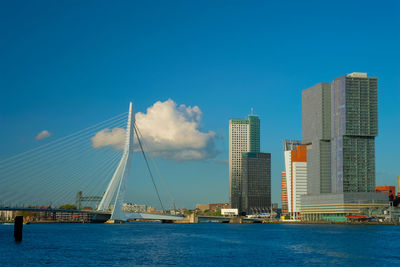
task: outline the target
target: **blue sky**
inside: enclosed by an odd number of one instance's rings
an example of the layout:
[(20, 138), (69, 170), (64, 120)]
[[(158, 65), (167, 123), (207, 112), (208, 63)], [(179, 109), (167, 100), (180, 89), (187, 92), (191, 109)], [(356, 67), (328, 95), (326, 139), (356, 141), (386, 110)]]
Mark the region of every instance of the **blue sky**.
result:
[(197, 106), (202, 110), (201, 130), (217, 132), (216, 146), (220, 153), (213, 160), (178, 162), (160, 159), (160, 164), (176, 199), (183, 206), (191, 208), (196, 203), (228, 201), (228, 166), (219, 162), (228, 159), (228, 120), (233, 117), (247, 117), (252, 106), (261, 119), (261, 151), (272, 153), (272, 202), (280, 202), (280, 173), (284, 168), (282, 146), (283, 139), (301, 139), (301, 91), (320, 82), (330, 82), (336, 77), (352, 72), (364, 72), (379, 78), (379, 135), (376, 139), (376, 159), (377, 185), (393, 185), (400, 172), (398, 161), (400, 122), (400, 30), (400, 1), (382, 1), (120, 1), (2, 1), (0, 11), (0, 139), (0, 160), (45, 143), (48, 139), (38, 142), (33, 139), (44, 128), (54, 134), (47, 141), (66, 135), (123, 112), (127, 111), (129, 101), (134, 101), (136, 111), (144, 112), (157, 101), (174, 100), (178, 105)]

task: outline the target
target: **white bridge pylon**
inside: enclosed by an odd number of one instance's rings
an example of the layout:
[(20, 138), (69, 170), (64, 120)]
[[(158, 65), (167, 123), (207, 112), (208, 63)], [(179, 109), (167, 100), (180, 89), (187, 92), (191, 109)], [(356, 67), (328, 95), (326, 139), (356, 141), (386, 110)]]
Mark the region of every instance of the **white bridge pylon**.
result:
[(115, 197), (114, 207), (112, 211), (111, 219), (118, 220), (126, 220), (126, 217), (122, 209), (126, 185), (126, 181), (129, 175), (132, 159), (133, 152), (134, 134), (134, 125), (135, 121), (133, 104), (130, 102), (127, 125), (126, 132), (126, 138), (122, 157), (115, 172), (99, 205), (97, 211), (106, 211), (109, 209), (112, 199)]
[(99, 211), (106, 212), (109, 210), (111, 201), (115, 198), (110, 220), (125, 221), (128, 219), (173, 220), (179, 220), (183, 217), (178, 216), (162, 214), (164, 215), (143, 213), (133, 213), (123, 212), (123, 204), (126, 187), (126, 183), (129, 175), (132, 161), (135, 130), (135, 121), (133, 104), (130, 102), (127, 125), (126, 132), (126, 138), (122, 157), (115, 172), (97, 209)]

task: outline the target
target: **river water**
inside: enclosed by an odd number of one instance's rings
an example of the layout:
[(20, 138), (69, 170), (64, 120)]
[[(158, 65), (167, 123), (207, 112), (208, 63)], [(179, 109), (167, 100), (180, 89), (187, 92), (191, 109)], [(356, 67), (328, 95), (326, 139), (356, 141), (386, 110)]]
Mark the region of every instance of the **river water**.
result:
[(0, 225), (0, 265), (12, 265), (16, 266), (27, 265), (74, 266), (80, 265), (93, 266), (128, 266), (139, 265), (162, 266), (168, 265), (191, 266), (219, 266), (228, 265), (251, 266), (269, 266), (306, 265), (310, 266), (331, 265), (364, 266), (400, 265), (400, 226), (362, 225), (298, 225), (276, 224), (231, 224), (211, 223), (189, 224), (132, 223), (118, 225), (108, 224), (36, 224), (24, 225), (22, 243), (15, 243), (13, 239), (13, 225)]

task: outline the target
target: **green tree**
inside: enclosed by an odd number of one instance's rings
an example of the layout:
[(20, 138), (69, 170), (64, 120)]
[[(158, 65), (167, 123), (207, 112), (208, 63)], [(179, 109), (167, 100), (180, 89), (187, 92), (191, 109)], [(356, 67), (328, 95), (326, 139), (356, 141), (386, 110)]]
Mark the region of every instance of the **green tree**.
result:
[(183, 213), (186, 215), (190, 215), (193, 213), (189, 210), (187, 210)]
[(208, 209), (204, 211), (204, 215), (209, 216), (213, 215), (212, 214), (212, 211)]
[(216, 211), (211, 215), (216, 216), (222, 216), (221, 211), (222, 210), (218, 210)]
[(72, 204), (65, 204), (61, 206), (58, 208), (61, 209), (76, 210), (77, 208), (77, 206)]

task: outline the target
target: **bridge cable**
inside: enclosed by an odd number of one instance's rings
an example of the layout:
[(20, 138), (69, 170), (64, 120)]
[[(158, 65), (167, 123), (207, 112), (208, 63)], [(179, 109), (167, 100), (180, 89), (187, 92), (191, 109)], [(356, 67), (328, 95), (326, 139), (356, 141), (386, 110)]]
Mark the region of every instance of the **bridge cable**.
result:
[[(174, 207), (174, 210), (176, 210), (176, 203), (174, 198), (170, 191), (165, 179), (160, 170), (154, 158), (150, 157), (155, 168), (158, 174), (161, 178), (161, 180), (164, 186), (165, 187), (170, 198)], [(146, 145), (144, 141), (142, 143), (144, 148), (148, 151), (151, 151)], [(140, 130), (138, 126), (137, 129), (137, 130), (141, 138), (143, 139), (143, 135), (142, 135)]]
[(98, 127), (103, 124), (112, 120), (119, 117), (120, 118), (128, 113), (129, 112), (125, 112), (123, 113), (106, 120), (86, 128), (78, 131), (74, 133), (70, 134), (66, 136), (55, 140), (43, 145), (29, 150), (7, 158), (0, 160), (0, 163), (3, 163), (17, 157), (23, 156), (24, 155), (49, 146), (62, 141), (73, 136), (81, 134), (88, 131), (89, 130)]
[(145, 152), (144, 152), (141, 140), (139, 136), (137, 128), (136, 123), (134, 123), (134, 128), (138, 141), (139, 145), (141, 149), (142, 154), (145, 160), (146, 164), (147, 167), (153, 184), (155, 190), (159, 201), (161, 205), (162, 210), (165, 212), (165, 210), (159, 194), (156, 184), (154, 180), (154, 178), (149, 165)]
[[(56, 198), (52, 197), (52, 201), (58, 202), (68, 192), (67, 188), (71, 186), (74, 181), (81, 181), (88, 183), (100, 176), (102, 171), (106, 168), (115, 164), (121, 152), (107, 152), (114, 159), (106, 165), (107, 160), (96, 168), (92, 163), (88, 164), (71, 165), (83, 158), (94, 160), (98, 158), (97, 153), (86, 139), (88, 135), (92, 135), (94, 130), (101, 127), (119, 126), (127, 113), (124, 113), (102, 122), (46, 144), (0, 161), (0, 165), (8, 161), (12, 164), (8, 166), (0, 166), (0, 201), (5, 203), (6, 199), (11, 199), (20, 202), (34, 199), (31, 197), (39, 197), (41, 200), (46, 193), (54, 196), (55, 193)], [(16, 194), (14, 190), (10, 190), (10, 186), (16, 189), (29, 188), (30, 193)], [(65, 164), (62, 168), (65, 171), (61, 174), (57, 173), (60, 168), (55, 160), (61, 161)], [(96, 188), (92, 187), (91, 191), (98, 191), (97, 186), (108, 181), (100, 182), (96, 181)], [(77, 157), (72, 155), (78, 147), (81, 148)], [(20, 164), (25, 164), (24, 168), (14, 168)], [(10, 175), (17, 176), (13, 179), (7, 179)], [(23, 158), (29, 155), (34, 156), (31, 158)], [(82, 171), (90, 173), (79, 173)], [(59, 178), (64, 178), (64, 180), (59, 180)], [(88, 155), (89, 151), (93, 151)]]
[[(63, 148), (62, 151), (67, 151), (75, 147), (71, 147), (71, 143), (77, 145), (79, 142), (86, 141), (87, 136), (91, 136), (95, 132), (87, 132), (84, 134), (82, 133), (70, 135), (68, 140), (66, 137), (60, 138), (51, 142), (35, 148), (31, 150), (0, 161), (0, 169), (3, 168), (5, 169), (14, 167), (23, 164), (25, 168), (28, 162), (34, 165), (35, 161), (39, 160), (34, 153), (44, 153), (46, 150), (46, 154), (43, 156), (48, 156), (52, 153)], [(21, 155), (21, 157), (16, 159), (17, 161), (12, 162), (6, 166), (3, 167), (3, 162), (13, 158), (19, 157), (17, 156)], [(122, 124), (119, 118), (119, 122), (111, 122), (114, 124), (109, 125), (105, 128), (108, 128), (112, 125), (112, 127), (117, 127)], [(24, 159), (28, 152), (31, 152), (29, 159)], [(91, 127), (93, 130), (101, 126)], [(72, 135), (76, 135), (73, 138)], [(104, 128), (106, 126), (102, 126)], [(67, 147), (67, 149), (64, 148)]]
[[(35, 159), (41, 162), (34, 164), (37, 166), (28, 166), (31, 164), (26, 164), (25, 168), (15, 168), (10, 174), (10, 170), (0, 170), (0, 183), (4, 183), (6, 181), (2, 181), (2, 178), (5, 178), (11, 174), (17, 175), (21, 178), (27, 176), (26, 178), (38, 175), (42, 176), (43, 181), (43, 175), (50, 174), (50, 176), (54, 175), (54, 173), (51, 174), (48, 172), (52, 169), (57, 169), (58, 167), (51, 163), (55, 160), (64, 161), (64, 164), (69, 164), (70, 160), (65, 158), (71, 156), (72, 156), (75, 151), (70, 149), (75, 149), (77, 148), (70, 145), (70, 148), (68, 148), (64, 149), (64, 153), (54, 155), (52, 151), (44, 155), (35, 155)], [(88, 146), (80, 150), (78, 157), (71, 157), (72, 160), (77, 159), (80, 157), (85, 157), (84, 152), (88, 152), (92, 150), (92, 146)], [(13, 179), (6, 183), (11, 183), (15, 186), (23, 184), (26, 185), (26, 180), (20, 179)], [(84, 144), (79, 144), (80, 140), (76, 145), (81, 146)], [(46, 168), (42, 168), (44, 163)], [(10, 191), (7, 193), (12, 194), (12, 192)], [(86, 158), (92, 158), (87, 156), (86, 156)]]

